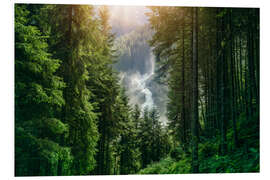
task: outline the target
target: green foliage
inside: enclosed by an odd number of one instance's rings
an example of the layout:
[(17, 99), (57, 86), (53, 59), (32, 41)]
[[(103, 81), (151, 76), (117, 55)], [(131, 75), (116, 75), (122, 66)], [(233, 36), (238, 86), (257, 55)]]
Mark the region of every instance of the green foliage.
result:
[(199, 154), (202, 156), (200, 157), (206, 158), (214, 156), (218, 150), (219, 147), (218, 146), (217, 139), (213, 139), (215, 140), (209, 140), (203, 143), (200, 143), (199, 146)]
[(184, 158), (182, 159), (177, 162), (173, 163), (171, 167), (169, 169), (169, 173), (167, 174), (184, 174), (191, 173), (191, 162), (189, 158)]
[(168, 137), (166, 126), (161, 126), (161, 124), (159, 120), (159, 114), (158, 109), (154, 108), (149, 111), (147, 107), (144, 110), (143, 114), (143, 118), (140, 127), (139, 135), (140, 141), (139, 146), (141, 154), (142, 153), (141, 157), (142, 161), (142, 167), (144, 168), (149, 164), (153, 162), (156, 162), (163, 158), (169, 153), (171, 146), (171, 142), (169, 139), (169, 135)]
[[(147, 14), (154, 33), (150, 42), (157, 60), (159, 77), (167, 82), (169, 90), (168, 95), (167, 114), (169, 122), (169, 127), (175, 146), (182, 146), (172, 150), (170, 154), (177, 161), (187, 160), (195, 162), (199, 153), (199, 172), (248, 172), (260, 170), (258, 161), (259, 151), (259, 78), (259, 9), (204, 8), (160, 7), (150, 7), (151, 12)], [(193, 111), (196, 107), (199, 111), (199, 119), (191, 124), (194, 115)], [(198, 89), (195, 86), (193, 79), (198, 76)], [(193, 149), (192, 157), (182, 155), (189, 154), (190, 149)], [(192, 140), (198, 138), (198, 143), (191, 144)], [(194, 133), (198, 131), (198, 137), (189, 136)], [(198, 90), (198, 98), (192, 95)], [(197, 171), (197, 162), (192, 168)], [(197, 16), (193, 11), (199, 9)], [(195, 24), (197, 18), (200, 25)], [(179, 169), (175, 172), (184, 172)], [(253, 154), (249, 152), (253, 148)], [(247, 160), (248, 155), (251, 159)]]
[[(25, 130), (20, 127), (16, 127), (15, 132), (16, 132), (15, 149), (15, 162), (16, 170), (15, 174), (18, 176), (37, 175), (58, 175), (58, 173), (68, 175), (71, 173), (70, 169), (73, 159), (70, 148), (60, 146), (56, 143), (48, 139), (44, 139), (38, 138), (32, 135)], [(61, 172), (57, 172), (58, 166), (61, 167)]]
[(167, 157), (167, 158), (161, 160), (161, 161), (148, 165), (147, 168), (143, 169), (139, 171), (139, 174), (183, 174), (190, 173), (191, 171), (190, 159), (188, 158), (182, 158), (181, 160), (177, 161), (173, 160), (171, 157)]
[(200, 171), (202, 172), (209, 173), (226, 173), (247, 172), (258, 172), (259, 170), (259, 155), (258, 151), (254, 149), (253, 153), (251, 149), (247, 154), (244, 150), (238, 150), (231, 154), (223, 156), (215, 155), (201, 160)]
[(150, 164), (146, 167), (148, 168), (145, 168), (139, 171), (138, 174), (171, 174), (169, 168), (171, 168), (175, 162), (174, 160), (169, 157), (164, 159), (163, 159), (158, 162), (152, 163), (154, 164)]
[[(150, 7), (151, 11), (148, 15), (151, 29), (147, 26), (139, 28), (115, 40), (109, 24), (109, 9), (104, 5), (96, 11), (93, 6), (73, 5), (43, 5), (15, 4), (15, 176), (22, 176), (112, 174), (175, 174), (192, 172), (192, 160), (195, 156), (191, 152), (194, 147), (191, 141), (191, 123), (192, 116), (193, 68), (192, 64), (193, 40), (191, 39), (193, 32), (192, 8), (168, 7)], [(199, 8), (198, 46), (200, 58), (198, 62), (199, 86), (199, 111), (198, 133), (199, 172), (210, 173), (258, 172), (260, 155), (259, 148), (259, 33), (258, 11), (253, 9)], [(114, 71), (113, 66), (121, 70), (130, 71), (136, 66), (142, 74), (146, 69), (145, 59), (150, 52), (147, 42), (152, 35), (150, 42), (157, 60), (156, 71), (160, 80), (167, 80), (169, 89), (167, 109), (168, 124), (161, 124), (158, 110), (154, 108), (141, 110), (139, 106), (131, 107), (127, 96), (119, 84), (118, 74)], [(120, 60), (115, 65), (115, 48), (119, 50)]]
[(57, 175), (58, 163), (63, 162), (59, 166), (63, 169), (63, 174), (68, 175), (70, 172), (70, 165), (73, 158), (70, 152), (70, 148), (59, 145), (59, 140), (53, 136), (61, 135), (68, 132), (68, 127), (60, 120), (55, 118), (60, 109), (65, 103), (62, 94), (62, 89), (66, 86), (61, 78), (54, 74), (60, 65), (60, 61), (52, 58), (47, 48), (48, 46), (46, 39), (37, 27), (28, 24), (32, 20), (30, 14), (25, 5), (15, 5), (15, 153), (16, 169), (15, 176), (30, 175)]
[(72, 153), (74, 157), (72, 174), (89, 174), (94, 169), (96, 161), (94, 157), (97, 151), (96, 147), (99, 136), (97, 124), (97, 116), (94, 112), (94, 108), (91, 102), (90, 103), (92, 93), (89, 88), (87, 82), (90, 78), (89, 73), (89, 66), (91, 66), (91, 59), (95, 57), (91, 52), (95, 47), (96, 42), (101, 41), (101, 40), (94, 37), (98, 31), (97, 29), (99, 25), (93, 17), (93, 10), (92, 6), (58, 5), (47, 6), (46, 12), (54, 15), (54, 18), (48, 20), (51, 27), (50, 45), (53, 50), (54, 57), (61, 58), (62, 62), (59, 73), (64, 80), (66, 86), (63, 92), (65, 100), (65, 106), (62, 110), (62, 117), (69, 128), (69, 133), (67, 138), (65, 144), (71, 147)]
[[(223, 156), (216, 154), (218, 146), (218, 143), (214, 142), (210, 142), (200, 143), (199, 147), (199, 151), (200, 173), (228, 173), (251, 172), (259, 172), (259, 154), (258, 150), (254, 148), (250, 148), (246, 153), (244, 149), (239, 149), (230, 154)], [(145, 168), (140, 170), (138, 174), (180, 174), (191, 173), (191, 153), (187, 153), (183, 151), (181, 147), (176, 147), (178, 148), (172, 150), (170, 157), (163, 159), (158, 162), (153, 163), (149, 165)]]
[(65, 133), (69, 132), (67, 131), (69, 130), (67, 125), (63, 123), (59, 120), (54, 118), (50, 118), (45, 120), (43, 121), (45, 121), (44, 124), (48, 130), (55, 135), (59, 135)]

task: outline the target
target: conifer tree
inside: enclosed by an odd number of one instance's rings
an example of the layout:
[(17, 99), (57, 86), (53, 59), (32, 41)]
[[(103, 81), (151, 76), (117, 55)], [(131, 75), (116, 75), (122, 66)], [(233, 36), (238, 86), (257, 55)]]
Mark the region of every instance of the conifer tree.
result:
[(15, 167), (15, 175), (20, 176), (24, 175), (28, 176), (41, 175), (66, 175), (70, 174), (69, 168), (73, 158), (71, 155), (70, 148), (63, 146), (61, 142), (61, 137), (65, 138), (69, 131), (67, 124), (63, 123), (59, 116), (60, 109), (64, 106), (65, 102), (62, 95), (62, 91), (65, 85), (61, 77), (54, 75), (60, 65), (60, 61), (52, 58), (52, 55), (48, 51), (48, 45), (45, 38), (36, 26), (31, 25), (31, 16), (34, 16), (27, 9), (25, 5), (16, 4), (15, 7)]
[(87, 88), (86, 81), (90, 78), (89, 73), (87, 68), (90, 64), (93, 55), (92, 53), (95, 41), (94, 37), (96, 32), (97, 24), (93, 17), (93, 9), (91, 6), (69, 5), (55, 5), (49, 11), (54, 17), (51, 23), (53, 36), (51, 38), (52, 46), (54, 50), (54, 57), (62, 57), (62, 65), (60, 68), (59, 74), (63, 77), (66, 86), (64, 90), (64, 97), (66, 104), (62, 111), (62, 117), (65, 123), (69, 124), (69, 136), (65, 144), (71, 147), (74, 156), (73, 167), (73, 174), (90, 174), (91, 170), (95, 167), (95, 161), (94, 156), (96, 152), (96, 145), (98, 138), (98, 133), (96, 121), (97, 119), (96, 115), (93, 111), (93, 105), (89, 102), (91, 94), (91, 91)]

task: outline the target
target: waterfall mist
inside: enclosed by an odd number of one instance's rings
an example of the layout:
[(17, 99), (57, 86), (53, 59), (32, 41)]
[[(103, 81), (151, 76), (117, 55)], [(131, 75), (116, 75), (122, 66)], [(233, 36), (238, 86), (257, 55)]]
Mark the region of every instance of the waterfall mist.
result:
[(125, 85), (127, 89), (127, 93), (130, 98), (130, 102), (133, 104), (137, 104), (141, 105), (142, 110), (143, 109), (147, 107), (149, 109), (153, 108), (154, 104), (154, 103), (151, 90), (149, 89), (148, 84), (154, 74), (154, 57), (151, 53), (150, 57), (150, 61), (149, 59), (150, 65), (147, 73), (141, 74), (139, 71), (126, 73), (123, 74), (124, 84)]
[[(126, 93), (129, 98), (130, 105), (138, 104), (142, 110), (147, 107), (149, 109), (156, 107), (160, 114), (160, 121), (165, 122), (167, 121), (166, 113), (167, 95), (168, 90), (166, 85), (159, 84), (155, 79), (155, 58), (149, 45), (148, 42), (152, 37), (153, 33), (147, 21), (145, 14), (147, 12), (147, 8), (131, 8), (127, 7), (124, 9), (112, 7), (111, 9), (114, 14), (111, 21), (113, 33), (117, 35), (114, 45), (118, 52), (117, 51), (118, 60), (114, 67), (119, 72), (120, 82), (126, 89)], [(120, 12), (124, 11), (128, 14), (132, 15), (127, 22), (123, 20), (123, 16), (117, 16), (116, 10)], [(136, 17), (133, 17), (135, 13)]]
[(161, 85), (154, 81), (155, 71), (154, 72), (155, 62), (154, 55), (150, 52), (149, 58), (146, 62), (147, 71), (144, 73), (140, 73), (140, 72), (133, 69), (132, 71), (124, 72), (120, 72), (120, 76), (121, 82), (125, 87), (126, 88), (126, 92), (130, 100), (131, 105), (133, 105), (138, 104), (141, 108), (142, 110), (147, 107), (149, 109), (153, 109), (151, 108), (155, 107), (159, 110), (160, 114), (160, 120), (165, 123), (167, 121), (166, 112), (167, 89), (168, 88), (162, 85)]

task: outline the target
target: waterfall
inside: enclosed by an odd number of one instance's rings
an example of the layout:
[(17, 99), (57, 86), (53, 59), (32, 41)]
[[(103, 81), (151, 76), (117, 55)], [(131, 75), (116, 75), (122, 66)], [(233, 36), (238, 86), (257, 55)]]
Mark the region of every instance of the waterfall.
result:
[[(164, 123), (168, 122), (167, 121), (166, 112), (167, 90), (167, 86), (158, 83), (154, 81), (155, 65), (154, 55), (153, 55), (151, 51), (150, 52), (149, 57), (145, 59), (145, 63), (144, 65), (145, 69), (144, 73), (141, 73), (138, 69), (134, 69), (131, 71), (121, 71), (120, 76), (120, 83), (123, 84), (126, 89), (126, 93), (129, 98), (129, 102), (132, 106), (136, 104), (140, 105), (142, 112), (144, 108), (152, 109), (153, 107), (157, 107), (159, 111), (160, 115), (160, 121)], [(134, 61), (136, 60), (135, 58)]]
[(145, 98), (145, 102), (142, 105), (142, 109), (146, 108), (146, 107), (151, 108), (155, 105), (154, 104), (152, 96), (152, 93), (149, 88), (148, 88), (146, 84), (147, 80), (149, 80), (154, 74), (154, 57), (151, 53), (150, 58), (150, 68), (148, 73), (144, 74), (142, 79), (141, 82), (143, 89), (142, 88), (141, 93), (143, 93)]
[(147, 106), (150, 110), (154, 105), (154, 101), (153, 100), (152, 93), (149, 87), (147, 86), (154, 74), (154, 57), (151, 52), (148, 60), (146, 65), (147, 69), (146, 73), (142, 74), (138, 71), (130, 73), (124, 73), (121, 78), (125, 85), (126, 86), (129, 97), (132, 104), (140, 104), (142, 109), (146, 108)]
[[(153, 49), (149, 46), (148, 42), (151, 38), (154, 32), (153, 32), (148, 23), (146, 16), (142, 12), (137, 14), (142, 15), (146, 22), (140, 25), (136, 22), (143, 22), (134, 17), (128, 20), (129, 22), (137, 27), (135, 28), (129, 24), (121, 23), (124, 21), (119, 21), (122, 17), (120, 12), (121, 15), (116, 19), (111, 22), (114, 33), (119, 34), (115, 42), (115, 49), (119, 49), (119, 57), (118, 61), (115, 65), (116, 70), (119, 72), (119, 77), (120, 83), (125, 89), (126, 94), (129, 99), (129, 105), (133, 106), (136, 104), (140, 106), (141, 112), (145, 108), (151, 109), (156, 106), (160, 114), (160, 119), (163, 123), (167, 121), (166, 113), (167, 95), (168, 89), (166, 84), (162, 84), (155, 80), (154, 81), (155, 71), (155, 57), (153, 54)], [(131, 13), (133, 17), (135, 13)], [(148, 11), (147, 8), (143, 11)]]

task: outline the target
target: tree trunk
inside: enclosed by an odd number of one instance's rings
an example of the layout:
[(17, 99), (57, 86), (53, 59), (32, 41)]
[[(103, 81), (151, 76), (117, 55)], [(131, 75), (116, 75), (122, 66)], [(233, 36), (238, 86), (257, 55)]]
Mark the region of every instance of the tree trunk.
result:
[(238, 139), (236, 123), (235, 112), (236, 107), (235, 104), (235, 88), (234, 79), (235, 69), (234, 65), (233, 44), (233, 34), (232, 19), (232, 11), (230, 10), (229, 18), (230, 30), (230, 57), (231, 63), (230, 61), (231, 77), (231, 115), (233, 124), (234, 140), (234, 144), (236, 148), (238, 145)]
[(192, 50), (193, 58), (193, 67), (192, 71), (193, 77), (193, 97), (192, 110), (193, 108), (192, 117), (191, 129), (192, 133), (192, 172), (194, 173), (198, 173), (199, 171), (198, 152), (198, 8), (194, 7), (196, 8), (193, 8), (193, 18), (192, 16), (193, 21), (192, 26), (193, 24), (193, 38), (192, 42), (193, 46)]
[(182, 113), (181, 111), (182, 116), (183, 130), (182, 128), (183, 134), (183, 140), (184, 148), (187, 140), (186, 137), (186, 124), (185, 107), (185, 47), (184, 26), (182, 28), (182, 85), (181, 83), (182, 91)]

